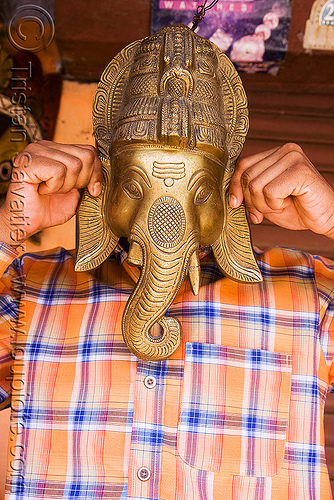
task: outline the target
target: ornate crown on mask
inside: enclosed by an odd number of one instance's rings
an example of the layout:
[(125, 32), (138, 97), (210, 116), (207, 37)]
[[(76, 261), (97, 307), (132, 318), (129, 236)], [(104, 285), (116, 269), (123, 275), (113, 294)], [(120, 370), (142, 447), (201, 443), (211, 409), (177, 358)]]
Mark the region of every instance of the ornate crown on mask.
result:
[(93, 119), (96, 141), (103, 167), (105, 183), (101, 196), (94, 198), (85, 190), (79, 210), (79, 237), (76, 270), (89, 270), (101, 264), (115, 248), (118, 239), (107, 225), (108, 201), (112, 183), (110, 156), (114, 150), (127, 144), (142, 144), (148, 147), (169, 147), (197, 152), (208, 156), (221, 164), (224, 171), (222, 187), (226, 215), (222, 235), (212, 246), (217, 263), (225, 274), (234, 279), (242, 281), (261, 281), (261, 275), (252, 252), (249, 230), (243, 206), (233, 209), (229, 207), (227, 199), (229, 183), (248, 130), (248, 116), (246, 96), (240, 79), (232, 63), (215, 44), (199, 36), (184, 25), (171, 25), (142, 40), (136, 41), (123, 49), (109, 64), (101, 76), (93, 106)]
[[(124, 100), (119, 109), (112, 130), (112, 142), (135, 141), (142, 141), (183, 148), (213, 151), (218, 157), (221, 152), (225, 152), (225, 141), (226, 131), (224, 123), (224, 104), (222, 98), (218, 66), (218, 59), (211, 43), (195, 34), (182, 24), (162, 30), (141, 42), (135, 51), (124, 94)], [(101, 123), (101, 116), (97, 107), (95, 113), (95, 124)]]

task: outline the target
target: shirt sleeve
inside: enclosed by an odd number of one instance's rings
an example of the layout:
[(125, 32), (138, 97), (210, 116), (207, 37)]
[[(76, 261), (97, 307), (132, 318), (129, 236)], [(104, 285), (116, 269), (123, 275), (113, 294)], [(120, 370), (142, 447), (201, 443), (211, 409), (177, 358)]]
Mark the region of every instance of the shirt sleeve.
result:
[(4, 244), (0, 243), (0, 344), (0, 410), (9, 406), (11, 389), (11, 368), (13, 360), (12, 354), (13, 345), (15, 341), (18, 316), (18, 306), (22, 290), (22, 276), (15, 260), (18, 254), (16, 250)]
[(328, 367), (328, 384), (334, 385), (334, 262), (327, 259), (316, 256), (315, 259), (315, 265), (314, 267), (320, 306), (319, 313), (319, 338), (326, 360)]

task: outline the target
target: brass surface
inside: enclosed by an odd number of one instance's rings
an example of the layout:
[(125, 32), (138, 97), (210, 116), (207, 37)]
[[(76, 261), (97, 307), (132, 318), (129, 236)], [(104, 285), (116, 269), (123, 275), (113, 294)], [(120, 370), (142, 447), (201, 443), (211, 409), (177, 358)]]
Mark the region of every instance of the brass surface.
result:
[(199, 246), (211, 245), (218, 265), (225, 274), (233, 279), (249, 282), (261, 281), (261, 275), (253, 255), (244, 207), (233, 209), (228, 206), (228, 186), (248, 130), (247, 102), (241, 81), (229, 59), (211, 42), (198, 36), (184, 25), (173, 25), (126, 47), (112, 60), (103, 73), (96, 94), (93, 109), (93, 118), (96, 141), (103, 167), (104, 189), (96, 199), (85, 190), (79, 210), (77, 270), (89, 270), (101, 264), (114, 249), (121, 236), (127, 237), (130, 244), (128, 263), (142, 267), (140, 278), (125, 308), (122, 325), (124, 339), (131, 351), (139, 358), (155, 361), (169, 357), (178, 349), (181, 341), (181, 328), (177, 318), (163, 316), (174, 299), (187, 273), (193, 292), (198, 295), (200, 288)]

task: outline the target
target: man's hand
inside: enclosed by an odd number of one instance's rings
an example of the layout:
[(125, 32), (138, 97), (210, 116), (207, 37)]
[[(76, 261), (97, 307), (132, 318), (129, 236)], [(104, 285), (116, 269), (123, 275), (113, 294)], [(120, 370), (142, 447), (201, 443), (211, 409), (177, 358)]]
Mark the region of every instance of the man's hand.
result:
[(290, 229), (309, 229), (316, 233), (322, 234), (334, 239), (334, 190), (319, 173), (297, 144), (287, 144), (286, 145), (240, 160), (231, 181), (229, 193), (229, 200), (230, 206), (235, 207), (239, 206), (244, 198), (246, 207), (252, 222), (256, 224), (261, 223), (264, 216), (275, 224)]
[(95, 148), (91, 146), (58, 144), (48, 141), (40, 141), (29, 145), (16, 158), (13, 166), (11, 183), (9, 187), (5, 203), (0, 209), (1, 227), (0, 240), (14, 246), (18, 245), (34, 233), (46, 228), (64, 223), (70, 219), (75, 213), (79, 199), (79, 189), (86, 187), (94, 197), (101, 193), (102, 173), (101, 165)]

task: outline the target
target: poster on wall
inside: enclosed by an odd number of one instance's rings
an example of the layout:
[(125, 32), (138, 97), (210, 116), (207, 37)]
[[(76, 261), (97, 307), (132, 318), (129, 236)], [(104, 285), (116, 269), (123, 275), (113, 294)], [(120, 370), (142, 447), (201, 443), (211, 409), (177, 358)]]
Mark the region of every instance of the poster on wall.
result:
[[(291, 15), (290, 0), (221, 0), (207, 13), (196, 31), (199, 35), (211, 40), (225, 52), (235, 64), (238, 70), (250, 73), (259, 72), (268, 72), (276, 75), (278, 68), (278, 63), (283, 60), (287, 51), (290, 20)], [(151, 33), (167, 25), (175, 23), (182, 23), (191, 27), (193, 18), (198, 6), (205, 2), (201, 1), (181, 0), (152, 0)]]

